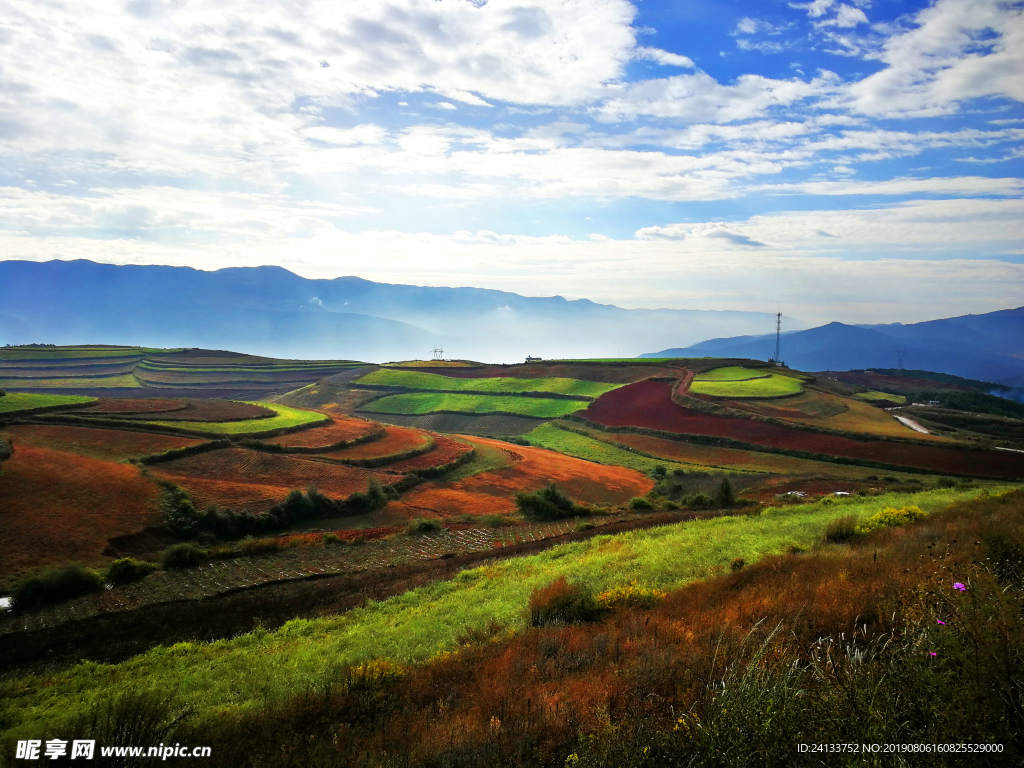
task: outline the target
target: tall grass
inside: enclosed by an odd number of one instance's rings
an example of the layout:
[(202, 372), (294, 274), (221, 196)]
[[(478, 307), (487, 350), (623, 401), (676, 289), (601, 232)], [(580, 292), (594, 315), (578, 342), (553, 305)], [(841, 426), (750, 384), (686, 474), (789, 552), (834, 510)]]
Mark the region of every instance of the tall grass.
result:
[(495, 621), (511, 626), (522, 625), (530, 593), (562, 576), (596, 593), (635, 581), (667, 591), (725, 571), (737, 557), (749, 564), (789, 548), (810, 549), (819, 541), (828, 522), (843, 513), (863, 520), (885, 507), (915, 505), (928, 513), (979, 494), (979, 490), (943, 489), (914, 494), (895, 494), (767, 510), (761, 515), (695, 521), (562, 545), (535, 556), (513, 559), (463, 572), (450, 581), (434, 583), (332, 618), (291, 621), (276, 632), (260, 632), (208, 644), (183, 643), (154, 649), (119, 665), (84, 664), (40, 680), (0, 683), (0, 698), (10, 697), (15, 706), (8, 715), (11, 732), (31, 735), (42, 724), (57, 723), (87, 711), (103, 695), (120, 692), (141, 681), (158, 686), (180, 686), (182, 700), (194, 707), (199, 718), (247, 711), (270, 695), (286, 695), (318, 679), (326, 669), (378, 659), (401, 663), (420, 661), (456, 646), (459, 634)]

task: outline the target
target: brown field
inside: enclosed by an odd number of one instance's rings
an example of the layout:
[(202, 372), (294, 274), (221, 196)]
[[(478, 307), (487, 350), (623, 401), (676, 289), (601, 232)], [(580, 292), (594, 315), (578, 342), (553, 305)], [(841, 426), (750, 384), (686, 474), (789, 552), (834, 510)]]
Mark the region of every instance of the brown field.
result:
[(18, 451), (23, 446), (35, 447), (78, 454), (108, 461), (119, 461), (163, 452), (172, 449), (189, 447), (206, 441), (197, 439), (148, 433), (71, 426), (26, 424), (9, 427), (5, 431)]
[(356, 459), (360, 460), (384, 458), (390, 456), (403, 454), (411, 450), (415, 450), (425, 447), (432, 438), (430, 434), (421, 430), (405, 427), (387, 426), (385, 430), (385, 436), (381, 439), (349, 448), (322, 454), (323, 458), (342, 460)]
[(435, 448), (425, 454), (387, 465), (386, 469), (392, 472), (404, 473), (413, 471), (445, 466), (454, 462), (473, 449), (472, 445), (440, 435), (434, 435)]
[(482, 415), (458, 413), (432, 413), (423, 415), (409, 415), (389, 414), (385, 417), (389, 423), (449, 434), (469, 434), (499, 436), (526, 434), (546, 421), (542, 419), (504, 414), (488, 414)]
[(229, 422), (274, 417), (273, 411), (264, 407), (247, 403), (215, 399), (184, 399), (188, 407), (159, 415), (159, 421)]
[(653, 486), (653, 481), (638, 472), (626, 468), (596, 464), (538, 448), (524, 447), (479, 437), (465, 437), (468, 442), (502, 450), (511, 455), (513, 462), (510, 466), (484, 472), (452, 482), (432, 481), (421, 484), (404, 495), (400, 501), (392, 502), (388, 507), (411, 517), (430, 516), (447, 517), (465, 514), (478, 515), (512, 513), (515, 509), (514, 495), (518, 491), (535, 491), (552, 482), (577, 501), (593, 504), (621, 504), (633, 497), (645, 495)]
[(341, 443), (364, 437), (376, 430), (379, 426), (375, 422), (353, 417), (335, 415), (332, 422), (326, 425), (273, 438), (269, 441), (290, 448), (298, 447), (307, 448), (328, 448)]
[(140, 414), (161, 413), (180, 410), (187, 408), (188, 404), (181, 400), (161, 398), (138, 399), (128, 398), (101, 398), (98, 403), (80, 411), (82, 413), (125, 414)]
[(262, 513), (283, 499), (292, 489), (304, 490), (313, 484), (324, 494), (336, 499), (345, 498), (357, 491), (365, 491), (372, 475), (385, 485), (395, 482), (400, 476), (388, 471), (370, 470), (288, 455), (267, 453), (238, 448), (228, 448), (167, 462), (151, 469), (153, 475), (181, 486), (192, 496), (198, 508), (214, 505)]
[(15, 455), (0, 468), (0, 578), (69, 562), (93, 563), (100, 560), (110, 538), (137, 532), (145, 527), (159, 524), (162, 517), (158, 504), (159, 487), (142, 476), (137, 467), (54, 450), (21, 444), (16, 447)]

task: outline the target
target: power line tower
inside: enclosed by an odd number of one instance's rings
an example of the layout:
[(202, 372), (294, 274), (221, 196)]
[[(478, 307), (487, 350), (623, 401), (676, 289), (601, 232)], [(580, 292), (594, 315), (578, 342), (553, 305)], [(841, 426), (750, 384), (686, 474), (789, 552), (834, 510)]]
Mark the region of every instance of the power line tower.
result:
[(902, 371), (904, 368), (903, 362), (906, 350), (901, 350), (897, 349), (896, 352), (898, 359), (898, 370)]
[(443, 347), (433, 347), (433, 359), (438, 361), (443, 360)]
[(774, 359), (776, 365), (780, 365), (780, 346), (781, 324), (781, 312), (777, 312), (777, 319), (775, 355)]

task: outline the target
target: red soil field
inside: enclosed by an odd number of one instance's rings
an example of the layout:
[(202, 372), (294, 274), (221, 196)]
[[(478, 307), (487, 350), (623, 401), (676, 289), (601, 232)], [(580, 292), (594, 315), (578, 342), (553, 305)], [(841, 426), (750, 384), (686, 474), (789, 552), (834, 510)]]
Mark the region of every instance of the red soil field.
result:
[[(659, 366), (645, 365), (615, 366), (565, 363), (561, 364), (528, 365), (520, 364), (507, 366), (495, 365), (485, 365), (469, 368), (417, 366), (404, 369), (422, 373), (431, 373), (456, 378), (489, 378), (493, 377), (534, 378), (561, 377), (608, 383), (628, 383), (654, 376), (667, 376), (678, 375), (679, 370)], [(403, 370), (400, 366), (395, 370)]]
[(451, 482), (441, 480), (426, 482), (412, 489), (390, 507), (411, 517), (428, 516), (446, 517), (464, 514), (478, 515), (512, 513), (515, 509), (514, 495), (518, 490), (535, 491), (553, 482), (575, 500), (587, 503), (621, 504), (633, 497), (645, 495), (653, 486), (653, 481), (636, 471), (620, 467), (595, 464), (542, 449), (512, 445), (500, 441), (466, 436), (469, 442), (506, 450), (514, 460), (512, 465)]
[(268, 441), (287, 447), (320, 448), (327, 448), (348, 441), (363, 437), (377, 429), (379, 425), (371, 421), (347, 416), (333, 416), (334, 421), (324, 426), (314, 428), (269, 439)]
[(78, 412), (85, 413), (122, 414), (147, 414), (181, 410), (188, 407), (187, 403), (179, 400), (161, 398), (139, 399), (127, 399), (103, 398), (97, 403)]
[(427, 453), (422, 455), (387, 465), (386, 469), (392, 472), (409, 472), (415, 470), (420, 470), (448, 465), (473, 449), (471, 445), (440, 435), (434, 435), (435, 448)]
[(54, 450), (21, 444), (0, 471), (0, 577), (67, 562), (91, 563), (100, 560), (109, 538), (135, 533), (146, 527), (159, 524), (162, 518), (158, 503), (159, 490), (157, 485), (143, 477), (137, 467)]
[(172, 449), (186, 447), (205, 442), (204, 440), (139, 432), (57, 425), (16, 425), (4, 431), (10, 436), (17, 452), (23, 445), (80, 454), (104, 460), (117, 461), (159, 453)]
[(178, 421), (229, 422), (272, 417), (276, 414), (271, 410), (263, 407), (246, 403), (215, 399), (186, 399), (187, 407), (183, 409), (159, 414), (159, 421)]
[(371, 475), (385, 485), (394, 482), (402, 476), (386, 471), (371, 470), (287, 455), (267, 453), (237, 448), (229, 448), (183, 458), (151, 468), (152, 474), (181, 486), (192, 496), (199, 509), (213, 504), (240, 510), (265, 511), (285, 498), (292, 489), (304, 490), (314, 484), (321, 492), (335, 499), (345, 498), (357, 491), (366, 491)]
[(763, 421), (717, 417), (681, 407), (671, 399), (671, 382), (643, 381), (614, 390), (602, 396), (579, 414), (590, 421), (607, 426), (634, 426), (686, 434), (725, 437), (764, 446), (868, 460), (894, 465), (951, 473), (995, 477), (1024, 477), (1024, 455), (1001, 451), (961, 450), (945, 447), (904, 444), (877, 440), (862, 442), (842, 437), (788, 428)]
[(412, 428), (393, 426), (387, 426), (385, 430), (385, 436), (381, 439), (342, 450), (321, 454), (324, 458), (345, 460), (350, 459), (373, 459), (402, 454), (408, 451), (421, 448), (427, 445), (432, 436), (425, 431)]

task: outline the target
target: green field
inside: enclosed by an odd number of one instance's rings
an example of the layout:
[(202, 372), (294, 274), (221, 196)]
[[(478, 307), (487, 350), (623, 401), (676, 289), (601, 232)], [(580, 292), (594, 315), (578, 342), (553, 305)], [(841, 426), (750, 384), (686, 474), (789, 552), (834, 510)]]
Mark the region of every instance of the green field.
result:
[(145, 423), (175, 429), (211, 435), (250, 435), (255, 436), (276, 430), (329, 421), (329, 417), (322, 414), (272, 403), (255, 402), (251, 403), (273, 410), (277, 415), (273, 417), (230, 422), (150, 421)]
[(0, 386), (9, 388), (32, 389), (75, 389), (140, 388), (141, 384), (131, 373), (122, 375), (91, 378), (86, 377), (74, 378), (4, 379), (0, 376)]
[(315, 685), (325, 671), (375, 658), (402, 663), (420, 662), (456, 646), (456, 638), (470, 627), (481, 628), (492, 618), (513, 627), (524, 627), (529, 592), (562, 576), (598, 591), (634, 581), (668, 590), (723, 572), (736, 557), (751, 563), (792, 546), (808, 549), (816, 545), (829, 521), (848, 515), (863, 520), (886, 507), (916, 506), (929, 513), (980, 494), (978, 489), (965, 491), (941, 490), (830, 501), (765, 510), (760, 516), (739, 516), (681, 523), (561, 545), (536, 555), (495, 562), (378, 602), (369, 600), (364, 607), (318, 620), (295, 619), (274, 632), (264, 630), (212, 643), (184, 643), (154, 649), (115, 666), (88, 662), (51, 675), (0, 681), (0, 722), (4, 722), (5, 739), (33, 738), (96, 710), (98, 702), (138, 688), (170, 692), (177, 706), (191, 706), (199, 719), (230, 715)]
[(489, 413), (502, 413), (543, 418), (557, 418), (588, 407), (589, 401), (530, 397), (434, 393), (411, 393), (390, 395), (363, 405), (360, 410), (373, 413), (420, 415), (441, 411), (482, 414)]
[(733, 367), (715, 369), (696, 376), (691, 384), (690, 389), (694, 393), (717, 397), (738, 398), (771, 398), (797, 394), (802, 391), (802, 384), (798, 379), (762, 370)]
[(456, 392), (471, 391), (501, 394), (514, 394), (526, 392), (543, 392), (596, 398), (607, 392), (617, 388), (622, 385), (593, 382), (567, 378), (541, 378), (531, 379), (506, 377), (484, 378), (459, 378), (430, 373), (380, 369), (357, 379), (356, 384), (374, 386), (398, 386), (413, 389)]
[(906, 403), (906, 396), (876, 391), (868, 391), (854, 394), (853, 397), (856, 399), (869, 402), (874, 401), (889, 401), (899, 403)]
[(0, 349), (0, 361), (27, 360), (56, 360), (85, 358), (128, 357), (175, 352), (182, 350), (170, 349), (164, 350), (158, 349), (131, 347), (107, 347), (85, 346), (53, 347), (7, 347)]
[(647, 473), (659, 465), (669, 470), (677, 468), (694, 470), (700, 466), (680, 463), (662, 459), (653, 459), (574, 432), (567, 431), (550, 424), (543, 424), (523, 436), (532, 443), (566, 455), (602, 464), (621, 466)]
[(71, 395), (61, 395), (18, 393), (9, 393), (5, 396), (0, 397), (0, 414), (10, 414), (22, 411), (42, 408), (95, 402), (97, 398)]

